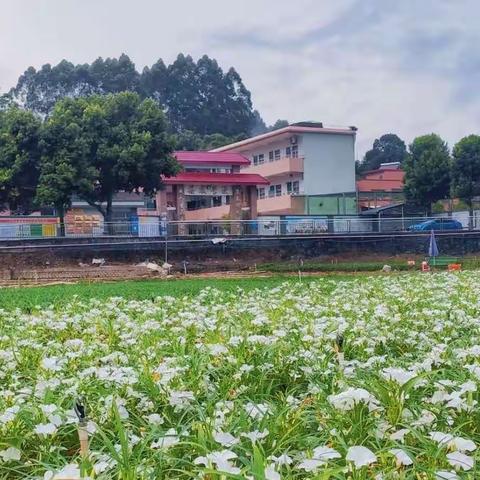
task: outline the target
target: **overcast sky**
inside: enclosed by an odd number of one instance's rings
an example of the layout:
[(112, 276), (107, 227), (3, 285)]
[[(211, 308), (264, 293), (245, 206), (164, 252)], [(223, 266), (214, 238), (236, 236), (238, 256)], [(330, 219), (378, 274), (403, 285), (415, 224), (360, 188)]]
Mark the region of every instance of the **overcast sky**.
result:
[(45, 63), (55, 64), (64, 58), (76, 63), (92, 62), (97, 57), (119, 56), (123, 52), (129, 55), (139, 70), (162, 57), (169, 64), (179, 52), (188, 53), (197, 58), (205, 53), (217, 59), (223, 68), (235, 67), (252, 93), (254, 104), (268, 124), (281, 117), (292, 121), (317, 120), (329, 125), (356, 125), (359, 129), (356, 155), (360, 157), (376, 137), (388, 132), (397, 133), (409, 143), (415, 135), (438, 132), (452, 145), (463, 135), (480, 132), (480, 0), (474, 0), (277, 0), (1, 0), (0, 29), (0, 92), (6, 92), (28, 66), (40, 67)]

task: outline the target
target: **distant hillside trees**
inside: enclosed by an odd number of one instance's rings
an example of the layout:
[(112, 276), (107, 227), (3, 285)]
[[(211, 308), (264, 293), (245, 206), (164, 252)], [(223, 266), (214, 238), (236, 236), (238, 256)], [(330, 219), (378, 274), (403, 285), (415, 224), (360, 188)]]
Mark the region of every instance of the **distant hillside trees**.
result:
[(65, 60), (54, 66), (47, 64), (37, 70), (30, 66), (18, 80), (17, 84), (9, 93), (10, 98), (27, 109), (42, 115), (50, 115), (56, 102), (64, 98), (75, 98), (129, 91), (138, 93), (141, 98), (153, 98), (165, 112), (169, 121), (170, 130), (177, 133), (189, 131), (202, 135), (208, 135), (218, 133), (227, 137), (241, 135), (249, 135), (255, 123), (260, 118), (258, 112), (254, 113), (250, 94), (236, 70), (232, 67), (225, 73), (215, 60), (205, 55), (196, 62), (189, 56), (180, 54), (172, 64), (167, 66), (161, 58), (150, 67), (145, 67), (141, 74), (137, 71), (134, 64), (127, 55), (123, 54), (118, 58), (99, 58), (90, 64), (75, 65)]

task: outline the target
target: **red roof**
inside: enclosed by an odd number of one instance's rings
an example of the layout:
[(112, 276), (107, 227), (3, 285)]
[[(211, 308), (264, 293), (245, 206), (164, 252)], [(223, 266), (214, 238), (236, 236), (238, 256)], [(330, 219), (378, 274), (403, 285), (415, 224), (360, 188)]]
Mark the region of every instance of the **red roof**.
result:
[(171, 185), (180, 184), (211, 184), (234, 185), (268, 185), (270, 182), (263, 177), (257, 174), (237, 173), (224, 173), (182, 172), (173, 177), (164, 178), (164, 182)]
[(223, 152), (193, 151), (192, 151), (175, 151), (174, 155), (180, 164), (211, 164), (234, 165), (249, 165), (251, 161), (239, 153)]

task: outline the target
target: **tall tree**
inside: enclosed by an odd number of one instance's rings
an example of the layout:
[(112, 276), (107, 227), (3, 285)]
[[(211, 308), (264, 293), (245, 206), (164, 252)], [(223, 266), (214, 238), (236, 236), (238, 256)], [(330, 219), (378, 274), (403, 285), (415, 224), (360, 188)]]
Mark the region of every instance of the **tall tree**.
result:
[(137, 71), (134, 64), (127, 55), (123, 54), (118, 58), (97, 59), (91, 64), (75, 65), (65, 60), (54, 66), (47, 64), (37, 71), (34, 67), (29, 67), (10, 91), (9, 96), (26, 108), (45, 116), (49, 115), (57, 101), (64, 98), (76, 98), (98, 94), (117, 93), (123, 91), (138, 92), (142, 98), (154, 98), (164, 110), (171, 124), (171, 130), (176, 133), (188, 130), (204, 135), (218, 133), (228, 136), (243, 134), (249, 134), (253, 126), (261, 121), (261, 117), (253, 111), (250, 93), (233, 67), (225, 73), (215, 60), (205, 55), (196, 62), (191, 57), (180, 54), (168, 68), (160, 58), (152, 67), (145, 67), (141, 75)]
[(81, 172), (85, 179), (75, 187), (78, 195), (99, 211), (107, 222), (112, 221), (112, 206), (114, 194), (120, 191), (144, 193), (152, 196), (162, 185), (162, 175), (169, 176), (175, 175), (179, 170), (179, 165), (171, 155), (173, 145), (166, 131), (166, 122), (164, 114), (155, 101), (148, 99), (142, 101), (137, 93), (123, 93), (64, 100), (57, 105), (50, 119), (58, 128), (69, 129), (75, 133), (76, 140), (73, 144), (61, 143), (58, 156), (68, 156), (68, 164), (81, 165)]
[(150, 67), (146, 66), (143, 70), (140, 79), (140, 93), (142, 97), (149, 97), (154, 99), (164, 108), (166, 103), (168, 79), (168, 71), (167, 67), (162, 59), (160, 59)]
[(65, 100), (56, 106), (53, 115), (45, 121), (42, 130), (40, 145), (41, 149), (40, 176), (37, 191), (37, 202), (42, 205), (53, 205), (60, 220), (60, 233), (63, 237), (65, 233), (65, 215), (71, 204), (72, 196), (83, 188), (87, 189), (96, 180), (97, 170), (88, 161), (89, 148), (90, 144), (85, 139), (78, 118), (82, 113), (81, 106), (70, 100)]
[(452, 179), (452, 195), (458, 197), (468, 205), (470, 214), (470, 226), (472, 226), (473, 212), (473, 202), (474, 198), (480, 196), (480, 136), (476, 135), (471, 135), (461, 139), (453, 148), (452, 161), (452, 169), (451, 173)]
[(126, 54), (122, 54), (118, 59), (112, 58), (103, 59), (99, 58), (91, 64), (75, 65), (65, 60), (52, 67), (50, 64), (43, 65), (40, 70), (30, 67), (20, 76), (16, 86), (10, 92), (10, 96), (26, 108), (43, 115), (47, 115), (51, 112), (58, 101), (64, 98), (75, 98), (97, 94), (117, 93), (123, 91), (137, 91), (139, 87), (139, 75), (133, 63)]
[(40, 157), (39, 140), (41, 125), (41, 120), (32, 113), (14, 107), (0, 113), (0, 205), (3, 209), (8, 207), (13, 213), (26, 214), (31, 213), (34, 207), (34, 201), (39, 174), (39, 165)]
[(250, 135), (254, 136), (262, 134), (268, 132), (268, 128), (257, 109), (253, 111), (253, 115), (252, 124), (250, 130)]
[(412, 202), (427, 209), (428, 213), (431, 213), (431, 204), (442, 199), (448, 198), (450, 187), (450, 158), (448, 146), (438, 135), (434, 134), (427, 135), (415, 138), (409, 148), (410, 151), (404, 163), (405, 175), (405, 194), (407, 199)]
[(373, 148), (366, 152), (363, 161), (359, 166), (359, 173), (378, 169), (382, 163), (398, 162), (402, 164), (406, 160), (407, 152), (405, 142), (395, 134), (389, 133), (382, 136), (374, 141)]
[(174, 62), (167, 68), (166, 79), (166, 87), (163, 86), (165, 75), (161, 65), (156, 64), (156, 75), (151, 70), (143, 72), (148, 76), (145, 84), (152, 83), (155, 77), (158, 90), (149, 92), (149, 96), (163, 97), (168, 117), (175, 132), (180, 132), (188, 130), (204, 135), (218, 133), (228, 136), (237, 135), (243, 133), (248, 134), (254, 121), (254, 115), (250, 95), (237, 72), (232, 68), (225, 74), (216, 61), (205, 55), (196, 62), (191, 57), (180, 54)]

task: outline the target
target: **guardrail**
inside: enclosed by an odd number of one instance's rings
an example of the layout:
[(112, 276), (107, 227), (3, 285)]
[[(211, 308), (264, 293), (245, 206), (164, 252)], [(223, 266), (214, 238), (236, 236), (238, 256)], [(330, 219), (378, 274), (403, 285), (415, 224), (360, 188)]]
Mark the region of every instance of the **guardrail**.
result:
[(24, 223), (0, 225), (0, 240), (54, 238), (60, 237), (75, 238), (120, 237), (212, 237), (308, 235), (335, 234), (396, 233), (414, 231), (418, 232), (431, 230), (431, 226), (421, 224), (432, 219), (436, 222), (433, 229), (439, 231), (455, 231), (480, 229), (480, 223), (477, 218), (463, 219), (463, 224), (453, 224), (449, 218), (427, 217), (409, 217), (370, 219), (353, 217), (300, 217), (287, 220), (264, 219), (237, 221), (222, 220), (210, 221), (166, 221), (158, 217), (149, 217), (148, 223), (140, 223), (136, 221), (127, 221), (104, 223), (66, 224), (62, 230), (59, 224)]

